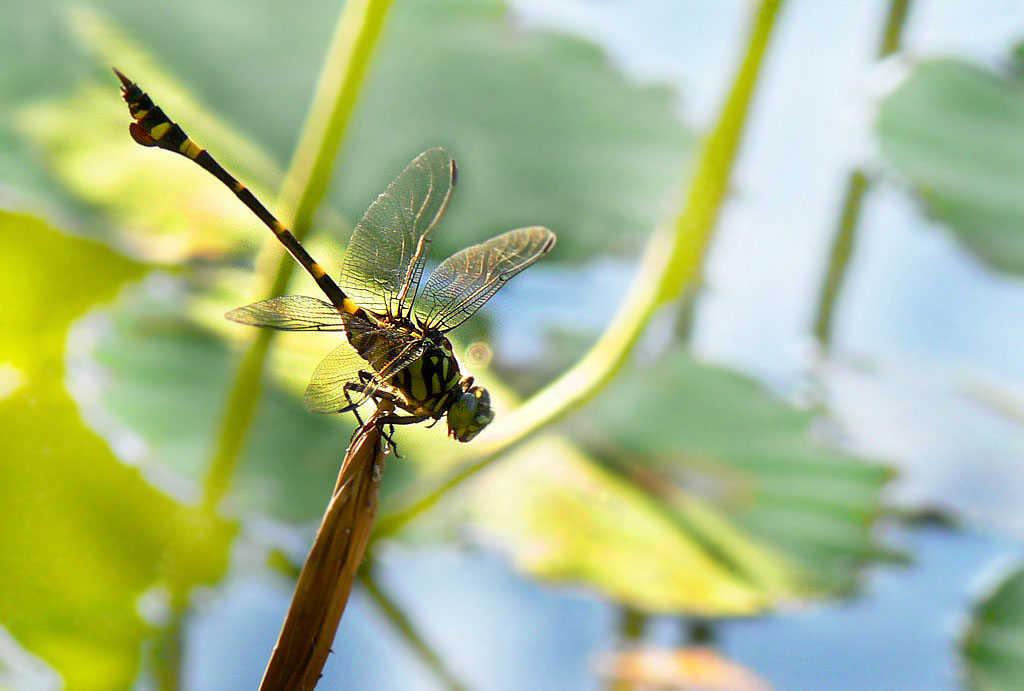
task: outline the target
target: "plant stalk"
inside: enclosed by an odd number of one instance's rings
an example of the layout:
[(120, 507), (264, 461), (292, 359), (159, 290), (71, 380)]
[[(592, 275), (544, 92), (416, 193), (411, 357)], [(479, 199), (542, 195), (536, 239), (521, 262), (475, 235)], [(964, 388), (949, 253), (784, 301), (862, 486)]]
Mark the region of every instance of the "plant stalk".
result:
[(494, 422), (490, 435), (478, 442), (482, 458), (460, 469), (443, 483), (400, 511), (379, 521), (375, 539), (393, 534), (410, 521), (434, 505), (445, 495), (494, 461), (500, 456), (544, 427), (578, 409), (600, 391), (621, 369), (654, 313), (666, 303), (679, 297), (685, 288), (698, 278), (700, 264), (708, 248), (724, 200), (763, 60), (782, 0), (765, 0), (757, 4), (756, 18), (746, 51), (717, 122), (703, 143), (696, 169), (677, 214), (654, 231), (636, 278), (608, 328), (578, 363), (519, 408)]
[(320, 678), (367, 545), (375, 517), (384, 463), (381, 419), (394, 409), (384, 402), (369, 420), (357, 432), (348, 448), (336, 485), (313, 544), (297, 580), (292, 602), (264, 674), (260, 689), (268, 691), (282, 689), (313, 689)]
[[(316, 210), (325, 195), (334, 162), (349, 125), (392, 0), (347, 0), (340, 17), (321, 74), (309, 115), (283, 186), (282, 201), (293, 233), (300, 241), (308, 233)], [(216, 446), (204, 486), (203, 506), (214, 509), (229, 489), (260, 400), (261, 382), (273, 330), (259, 330), (237, 370), (220, 427)], [(295, 262), (284, 252), (273, 279), (266, 292), (269, 297), (283, 294), (295, 270)]]
[[(813, 326), (814, 334), (822, 350), (828, 352), (832, 343), (836, 309), (839, 297), (849, 271), (849, 263), (856, 248), (856, 235), (864, 199), (870, 190), (871, 181), (863, 170), (856, 169), (849, 176), (837, 225), (837, 229), (830, 252), (826, 273), (822, 286), (821, 295)], [(910, 0), (890, 0), (889, 8), (877, 52), (879, 61), (901, 50), (903, 32), (910, 9)]]
[(380, 586), (374, 577), (372, 569), (364, 567), (358, 576), (367, 593), (389, 621), (406, 644), (416, 653), (423, 664), (431, 670), (443, 688), (453, 691), (463, 691), (467, 688), (447, 669), (438, 653), (430, 647), (425, 638), (418, 632), (410, 619)]

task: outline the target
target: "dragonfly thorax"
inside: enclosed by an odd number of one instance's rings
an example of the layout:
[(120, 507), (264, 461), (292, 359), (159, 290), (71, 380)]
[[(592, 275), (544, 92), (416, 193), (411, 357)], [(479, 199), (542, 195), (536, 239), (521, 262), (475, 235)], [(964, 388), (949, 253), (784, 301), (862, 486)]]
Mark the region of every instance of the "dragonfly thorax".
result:
[(461, 377), (458, 363), (448, 348), (428, 342), (422, 355), (414, 360), (407, 366), (393, 375), (387, 383), (399, 392), (404, 400), (404, 406), (412, 415), (422, 415), (437, 419), (444, 415), (456, 396), (462, 393), (458, 388)]
[(488, 392), (481, 387), (473, 385), (473, 377), (462, 377), (458, 362), (454, 356), (450, 341), (439, 332), (428, 332), (423, 339), (427, 346), (422, 355), (392, 377), (388, 383), (402, 398), (400, 405), (413, 415), (439, 419), (447, 414), (449, 435), (460, 441), (468, 441), (477, 435), (494, 417)]

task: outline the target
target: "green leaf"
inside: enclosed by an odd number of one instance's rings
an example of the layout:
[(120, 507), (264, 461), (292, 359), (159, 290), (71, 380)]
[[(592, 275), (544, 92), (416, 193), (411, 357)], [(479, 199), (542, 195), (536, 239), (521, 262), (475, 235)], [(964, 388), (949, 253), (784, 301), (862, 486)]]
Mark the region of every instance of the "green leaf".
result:
[[(253, 251), (263, 237), (257, 234), (252, 213), (206, 172), (182, 158), (158, 154), (135, 143), (128, 134), (129, 110), (118, 94), (118, 83), (112, 72), (102, 83), (84, 82), (77, 89), (21, 109), (17, 117), (18, 129), (46, 153), (54, 170), (68, 190), (116, 219), (117, 241), (133, 248), (139, 255), (174, 263), (198, 255), (208, 258)], [(261, 184), (279, 175), (274, 165), (263, 153), (236, 135), (231, 128), (200, 107), (181, 85), (148, 60), (144, 51), (95, 14), (81, 9), (74, 13), (76, 29), (83, 41), (101, 47), (106, 60), (117, 61), (130, 77), (142, 80), (134, 71), (143, 71), (148, 79), (141, 85), (152, 92), (175, 117), (191, 123), (189, 133), (215, 150), (223, 164), (248, 171), (248, 184), (265, 197)], [(89, 122), (88, 137), (81, 133), (82, 122)], [(107, 223), (99, 228), (104, 235), (109, 232)]]
[[(426, 10), (414, 2), (398, 5), (354, 129), (344, 161), (359, 168), (339, 178), (355, 219), (414, 154), (432, 144), (448, 144), (460, 158), (462, 199), (440, 228), (441, 249), (434, 256), (481, 240), (488, 234), (550, 218), (559, 227), (559, 255), (614, 251), (647, 230), (660, 213), (661, 198), (681, 174), (679, 164), (690, 138), (671, 111), (672, 97), (668, 89), (632, 86), (589, 44), (546, 32), (528, 32), (511, 25), (503, 5), (487, 1), (461, 3), (445, 0)], [(145, 254), (171, 261), (199, 254), (217, 258), (236, 242), (274, 242), (225, 189), (186, 161), (138, 147), (124, 132), (127, 115), (112, 83), (87, 84), (68, 97), (23, 112), (21, 126), (45, 147), (62, 179), (83, 198), (116, 214), (129, 232), (122, 237)], [(119, 422), (140, 435), (150, 446), (149, 459), (198, 480), (212, 444), (212, 428), (222, 407), (231, 358), (212, 334), (193, 330), (189, 306), (181, 305), (177, 317), (166, 314), (161, 325), (119, 320), (96, 351), (109, 375), (102, 400)], [(282, 389), (268, 382), (271, 410), (260, 413), (259, 434), (275, 436), (269, 443), (250, 439), (236, 496), (244, 505), (289, 518), (309, 518), (319, 512), (315, 501), (336, 461), (332, 448), (347, 433), (288, 403), (312, 368), (294, 367)], [(118, 31), (93, 15), (76, 14), (77, 33), (95, 51), (128, 72), (201, 142), (243, 172), (266, 169), (265, 160), (228, 135), (232, 130), (198, 107), (166, 73), (175, 58), (152, 58)], [(479, 86), (500, 75), (505, 84), (480, 102)], [(89, 138), (75, 135), (82, 118), (94, 123)], [(140, 21), (133, 12), (118, 13), (118, 21)], [(321, 261), (336, 272), (341, 263), (321, 255)], [(565, 240), (572, 231), (575, 224), (580, 241)], [(254, 101), (252, 117), (264, 112)]]
[(920, 64), (909, 78), (883, 102), (877, 124), (884, 158), (914, 186), (929, 213), (950, 227), (960, 242), (987, 263), (999, 269), (1019, 273), (1024, 271), (1024, 197), (1019, 193), (1024, 186), (1024, 86), (1021, 82), (966, 63), (949, 60), (936, 60)]
[[(188, 301), (179, 294), (156, 296), (140, 291), (113, 312), (113, 328), (100, 337), (92, 354), (104, 371), (99, 401), (115, 421), (143, 439), (149, 450), (143, 462), (167, 468), (198, 486), (206, 475), (236, 359), (228, 345), (209, 330), (195, 325), (188, 313)], [(353, 426), (350, 416), (323, 416), (307, 412), (294, 391), (283, 388), (273, 376), (263, 382), (262, 397), (251, 436), (229, 496), (238, 508), (266, 513), (290, 520), (313, 520), (320, 516), (329, 496)], [(319, 355), (312, 351), (308, 357), (289, 360), (288, 367), (295, 372), (294, 382), (307, 381)], [(297, 334), (312, 346), (328, 341), (311, 334)], [(248, 326), (229, 325), (239, 336), (250, 335)]]
[(632, 368), (611, 386), (615, 394), (597, 400), (572, 423), (574, 435), (604, 466), (590, 469), (567, 450), (525, 453), (484, 475), (476, 492), (475, 519), (509, 548), (519, 564), (538, 576), (587, 584), (633, 606), (658, 611), (683, 611), (705, 615), (753, 613), (791, 598), (853, 589), (861, 565), (884, 554), (872, 537), (873, 522), (882, 509), (880, 493), (891, 472), (828, 447), (814, 434), (817, 416), (777, 400), (748, 379), (677, 352), (660, 361)]
[(139, 278), (146, 268), (92, 242), (66, 236), (30, 217), (0, 212), (0, 253), (4, 258), (0, 289), (6, 297), (0, 319), (0, 418), (4, 455), (0, 467), (0, 499), (7, 529), (0, 532), (0, 622), (23, 646), (52, 664), (70, 688), (125, 688), (137, 677), (141, 646), (152, 627), (139, 614), (139, 598), (148, 592), (183, 592), (194, 583), (215, 581), (224, 570), (232, 529), (224, 522), (199, 516), (148, 484), (137, 469), (121, 464), (104, 441), (84, 424), (78, 409), (64, 387), (64, 358), (69, 326), (89, 308), (111, 299), (127, 281)]
[[(335, 175), (336, 199), (347, 219), (355, 220), (414, 155), (436, 145), (447, 147), (461, 166), (460, 186), (435, 241), (435, 259), (509, 229), (541, 224), (560, 234), (554, 261), (633, 250), (639, 241), (662, 216), (667, 195), (677, 187), (692, 139), (673, 111), (675, 97), (668, 87), (640, 86), (628, 82), (593, 44), (551, 32), (524, 29), (513, 24), (503, 4), (489, 0), (438, 0), (428, 3), (397, 3), (390, 18)], [(188, 162), (138, 147), (125, 133), (126, 115), (112, 78), (99, 84), (85, 84), (75, 93), (20, 113), (21, 130), (43, 145), (61, 179), (90, 203), (114, 210), (127, 227), (149, 232), (141, 249), (169, 259), (192, 252), (221, 253), (232, 244), (269, 240), (264, 231), (232, 211), (245, 212), (232, 196)], [(166, 73), (192, 56), (173, 55), (150, 58), (123, 34), (93, 15), (76, 13), (77, 32), (106, 62), (114, 61), (205, 146), (249, 185), (272, 179), (273, 168), (263, 156), (245, 147), (211, 111), (199, 108)], [(273, 82), (249, 86), (251, 108), (243, 120), (232, 123), (234, 131), (247, 131), (266, 119), (266, 94), (275, 92)], [(224, 105), (237, 117), (238, 103), (221, 104), (216, 99), (241, 87), (208, 89), (213, 108)], [(274, 34), (267, 50), (307, 41)], [(118, 21), (141, 22), (133, 11), (118, 13)], [(82, 121), (90, 122), (90, 136), (78, 136)], [(179, 21), (194, 24), (192, 15), (182, 8)]]
[[(434, 0), (395, 4), (343, 151), (333, 198), (352, 223), (412, 156), (434, 145), (447, 147), (464, 173), (435, 243), (435, 259), (511, 228), (541, 224), (559, 233), (559, 245), (550, 262), (601, 254), (635, 253), (636, 244), (663, 215), (668, 195), (677, 188), (693, 139), (674, 111), (678, 98), (669, 87), (631, 84), (592, 43), (546, 30), (528, 29), (516, 24), (503, 3), (487, 0)], [(97, 5), (121, 30), (89, 13), (43, 2), (25, 7), (4, 30), (31, 60), (11, 61), (10, 116), (0, 115), (0, 137), (7, 135), (20, 158), (10, 171), (42, 174), (39, 156), (3, 124), (16, 118), (18, 131), (43, 145), (50, 171), (90, 203), (113, 209), (127, 227), (148, 232), (144, 243), (131, 233), (120, 237), (149, 256), (169, 260), (196, 252), (213, 254), (270, 240), (258, 226), (245, 222), (231, 195), (183, 161), (137, 147), (126, 135), (125, 112), (108, 66), (115, 64), (143, 86), (200, 142), (256, 191), (273, 180), (291, 150), (337, 9), (336, 3), (317, 3), (271, 22), (245, 21), (224, 33), (222, 23), (193, 1), (146, 7), (120, 0), (105, 0)], [(243, 143), (244, 134), (254, 134), (272, 158)], [(43, 92), (49, 97), (41, 110), (23, 108)], [(181, 83), (201, 97), (203, 108), (185, 94)], [(246, 55), (247, 70), (235, 69), (237, 55)], [(235, 2), (235, 14), (253, 11), (249, 5)], [(179, 27), (173, 39), (162, 28)], [(87, 121), (89, 136), (78, 134)], [(324, 261), (336, 275), (338, 264)]]
[[(792, 588), (793, 573), (776, 557), (763, 551), (756, 556), (762, 579), (758, 582), (736, 571), (681, 527), (679, 519), (637, 485), (605, 470), (564, 442), (544, 441), (530, 444), (487, 470), (465, 490), (471, 524), (483, 532), (484, 543), (496, 543), (510, 554), (517, 567), (535, 577), (564, 584), (592, 588), (606, 596), (640, 610), (667, 613), (684, 612), (705, 616), (752, 614), (764, 610)], [(706, 508), (691, 505), (692, 512), (706, 514)], [(749, 543), (745, 547), (752, 552), (758, 549)]]
[(639, 86), (628, 82), (593, 44), (549, 31), (526, 30), (513, 24), (503, 3), (490, 0), (440, 0), (428, 3), (406, 2), (395, 6), (344, 150), (338, 177), (341, 203), (347, 217), (356, 218), (415, 153), (437, 145), (446, 147), (460, 164), (459, 184), (433, 245), (438, 258), (508, 229), (541, 224), (558, 232), (559, 243), (552, 259), (561, 260), (633, 250), (637, 243), (663, 216), (666, 196), (677, 188), (692, 139), (673, 112), (674, 96), (668, 87)]
[[(219, 288), (199, 298), (186, 292), (177, 278), (145, 284), (110, 308), (111, 327), (99, 334), (91, 351), (80, 354), (102, 368), (96, 395), (114, 435), (129, 432), (145, 442), (141, 465), (172, 474), (197, 494), (206, 476), (238, 354), (220, 333), (242, 340), (252, 335), (252, 327), (226, 321), (222, 316), (228, 305), (240, 304), (236, 289)], [(254, 513), (294, 522), (319, 520), (330, 494), (354, 425), (353, 415), (320, 415), (306, 410), (301, 397), (318, 362), (338, 345), (339, 333), (279, 333), (260, 389), (260, 405), (227, 499), (231, 512)], [(446, 438), (441, 429), (403, 429), (398, 438), (403, 459), (389, 464), (382, 491), (382, 501), (431, 475), (439, 475), (467, 451)], [(449, 463), (437, 463), (439, 455)]]
[(1004, 576), (997, 585), (976, 604), (970, 624), (961, 644), (961, 653), (966, 665), (965, 670), (969, 688), (979, 691), (1010, 691), (1024, 687), (1024, 566), (1018, 565)]

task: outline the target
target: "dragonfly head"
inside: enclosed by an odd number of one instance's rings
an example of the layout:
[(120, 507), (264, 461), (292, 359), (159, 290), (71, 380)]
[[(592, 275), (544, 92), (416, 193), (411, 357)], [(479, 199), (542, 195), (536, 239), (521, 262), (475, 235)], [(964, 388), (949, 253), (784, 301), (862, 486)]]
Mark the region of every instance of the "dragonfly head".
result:
[(463, 392), (452, 404), (447, 413), (447, 421), (449, 429), (449, 435), (461, 442), (467, 442), (471, 440), (494, 419), (495, 415), (491, 407), (489, 394), (486, 389), (478, 386), (472, 386), (472, 377), (467, 377), (462, 383)]

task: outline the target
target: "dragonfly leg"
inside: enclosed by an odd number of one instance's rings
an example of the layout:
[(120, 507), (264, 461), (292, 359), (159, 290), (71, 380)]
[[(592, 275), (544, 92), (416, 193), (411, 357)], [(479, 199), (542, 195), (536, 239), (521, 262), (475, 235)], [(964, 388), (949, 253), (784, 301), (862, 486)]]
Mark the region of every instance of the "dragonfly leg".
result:
[[(393, 448), (396, 458), (402, 458), (398, 453), (397, 447), (393, 439), (395, 425), (399, 425), (416, 424), (429, 418), (424, 415), (404, 415), (393, 414), (384, 416), (379, 419), (382, 426), (386, 425), (391, 431), (382, 435)], [(379, 395), (383, 392), (378, 392), (374, 395)]]
[(399, 425), (416, 424), (428, 419), (430, 417), (426, 415), (405, 415), (391, 414), (380, 418), (381, 423), (389, 426)]
[[(373, 375), (362, 370), (359, 375), (360, 382), (346, 382), (343, 389), (348, 404), (339, 412), (353, 412), (356, 416), (359, 426), (362, 427), (364, 423), (358, 412), (359, 405), (369, 396), (376, 400), (388, 400), (394, 402), (398, 401), (398, 397), (394, 393), (377, 388)], [(411, 424), (427, 418), (418, 415), (412, 419), (406, 419), (411, 416), (389, 415), (381, 418), (382, 436), (394, 454), (396, 458), (402, 458), (398, 451), (397, 445), (394, 439), (394, 424)], [(358, 399), (353, 399), (353, 394), (359, 395)], [(388, 430), (384, 431), (385, 426)]]
[(382, 437), (391, 448), (396, 459), (404, 458), (400, 454), (396, 443), (394, 440), (395, 429), (393, 424), (387, 425), (388, 431), (384, 432), (383, 428), (381, 432)]
[[(394, 394), (378, 389), (371, 374), (362, 370), (358, 374), (360, 382), (349, 381), (344, 384), (343, 389), (347, 404), (336, 412), (354, 412), (360, 427), (364, 424), (362, 419), (358, 412), (358, 407), (369, 397), (376, 399), (386, 399), (393, 402), (398, 399)], [(360, 397), (354, 399), (351, 393), (356, 393)]]
[(363, 394), (362, 385), (350, 382), (345, 384), (343, 389), (346, 400), (348, 404), (338, 412), (340, 413), (352, 411), (357, 419), (357, 429), (363, 426), (364, 423), (358, 411), (359, 404), (363, 401), (354, 401), (351, 395), (352, 390)]

